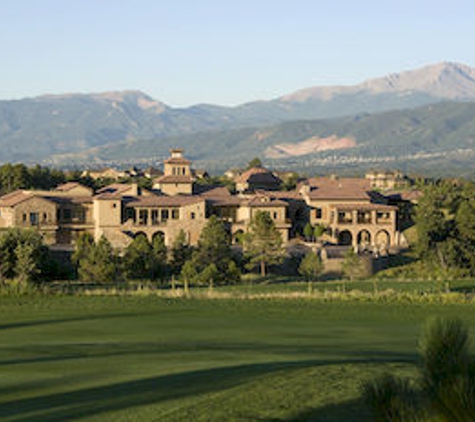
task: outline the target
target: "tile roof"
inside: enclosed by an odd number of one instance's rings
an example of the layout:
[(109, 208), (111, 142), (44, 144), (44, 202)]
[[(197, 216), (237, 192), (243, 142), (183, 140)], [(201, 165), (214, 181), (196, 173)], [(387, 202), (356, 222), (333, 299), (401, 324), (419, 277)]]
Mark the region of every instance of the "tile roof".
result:
[(129, 184), (121, 183), (113, 183), (102, 188), (97, 191), (97, 194), (110, 193), (118, 193), (125, 192), (133, 188), (133, 186)]
[(191, 175), (164, 175), (154, 180), (155, 183), (191, 183), (195, 180), (194, 179)]
[(171, 164), (190, 164), (191, 162), (191, 161), (185, 158), (181, 157), (172, 157), (165, 160), (164, 163)]
[(397, 210), (397, 207), (383, 204), (369, 203), (367, 204), (336, 204), (332, 207), (335, 209), (342, 210), (369, 210), (367, 211), (375, 210), (388, 211)]
[(238, 183), (252, 183), (257, 184), (261, 183), (268, 184), (278, 184), (282, 183), (282, 180), (276, 176), (271, 172), (267, 169), (263, 168), (251, 168), (240, 175), (236, 177), (235, 182)]
[(337, 200), (341, 199), (350, 200), (371, 200), (371, 196), (369, 192), (372, 190), (369, 180), (361, 178), (342, 178), (320, 177), (318, 178), (311, 178), (307, 180), (307, 184), (310, 186), (310, 191), (308, 195), (310, 199), (322, 199)]
[(131, 198), (127, 204), (128, 207), (149, 207), (174, 206), (178, 206), (176, 207), (187, 205), (203, 202), (206, 200), (198, 196), (183, 196), (179, 195), (175, 196), (157, 195), (152, 196), (142, 197), (135, 197)]

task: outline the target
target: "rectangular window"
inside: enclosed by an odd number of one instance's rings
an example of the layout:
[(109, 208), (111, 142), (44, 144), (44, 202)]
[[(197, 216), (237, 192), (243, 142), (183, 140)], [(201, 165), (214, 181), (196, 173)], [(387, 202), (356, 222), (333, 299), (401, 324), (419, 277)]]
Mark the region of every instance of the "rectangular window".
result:
[(151, 211), (151, 215), (152, 225), (158, 225), (159, 223), (159, 211), (155, 209)]
[(273, 219), (276, 220), (278, 219), (278, 213), (277, 212), (273, 212)]
[(29, 214), (30, 221), (30, 225), (38, 225), (39, 223), (39, 213), (35, 213), (33, 212)]
[(322, 217), (322, 208), (316, 208), (315, 211), (315, 218), (317, 219), (321, 219)]
[(179, 209), (172, 209), (172, 219), (179, 219)]
[(196, 216), (194, 212), (191, 212), (190, 214), (190, 218), (193, 219), (195, 219)]
[(148, 210), (139, 210), (139, 225), (147, 225), (148, 221)]
[(165, 209), (161, 210), (161, 220), (163, 221), (167, 221), (169, 218), (169, 211), (168, 209)]
[(63, 209), (63, 220), (65, 221), (69, 221), (71, 220), (72, 212), (71, 214), (71, 209)]

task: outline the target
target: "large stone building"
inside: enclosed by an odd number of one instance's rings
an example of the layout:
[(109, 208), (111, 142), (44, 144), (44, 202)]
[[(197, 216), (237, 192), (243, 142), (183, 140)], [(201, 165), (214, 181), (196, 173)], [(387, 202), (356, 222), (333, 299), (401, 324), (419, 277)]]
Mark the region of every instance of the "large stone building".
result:
[[(34, 227), (42, 233), (46, 243), (56, 248), (71, 249), (80, 233), (89, 232), (97, 239), (104, 235), (116, 248), (126, 247), (137, 234), (143, 233), (150, 239), (158, 235), (163, 236), (167, 245), (171, 245), (179, 232), (184, 231), (190, 244), (196, 244), (203, 228), (210, 216), (215, 215), (223, 219), (235, 241), (239, 241), (241, 234), (246, 232), (253, 217), (257, 211), (264, 211), (269, 213), (285, 242), (299, 235), (306, 223), (325, 226), (327, 233), (326, 238), (329, 243), (377, 248), (401, 245), (401, 236), (398, 230), (397, 206), (388, 205), (385, 197), (372, 190), (370, 180), (331, 177), (310, 179), (300, 184), (296, 190), (289, 192), (262, 189), (260, 184), (245, 187), (241, 193), (233, 195), (224, 187), (213, 188), (197, 193), (194, 189), (194, 179), (189, 160), (183, 157), (183, 150), (173, 149), (170, 157), (164, 164), (164, 175), (155, 181), (154, 190), (149, 191), (132, 184), (113, 184), (95, 192), (76, 183), (63, 184), (52, 191), (16, 191), (0, 198), (0, 228), (15, 227)], [(275, 184), (271, 183), (270, 189), (276, 189)], [(271, 182), (279, 182), (273, 179), (265, 179)], [(251, 174), (265, 174), (261, 171)]]

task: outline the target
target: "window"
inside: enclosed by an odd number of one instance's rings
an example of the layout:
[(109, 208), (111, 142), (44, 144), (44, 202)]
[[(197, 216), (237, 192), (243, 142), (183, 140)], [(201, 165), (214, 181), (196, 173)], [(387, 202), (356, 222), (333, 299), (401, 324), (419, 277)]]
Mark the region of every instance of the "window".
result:
[(316, 208), (315, 211), (315, 218), (317, 219), (321, 219), (322, 217), (322, 208)]
[(152, 224), (155, 225), (159, 224), (159, 211), (154, 209), (154, 210), (151, 211), (151, 216)]
[(278, 217), (278, 213), (277, 212), (273, 212), (273, 218), (275, 221)]
[(39, 223), (39, 213), (32, 212), (29, 214), (30, 224), (31, 225), (38, 225)]
[(43, 213), (43, 221), (46, 222), (48, 218), (47, 213)]
[(25, 222), (26, 224), (27, 218), (27, 214), (25, 213), (24, 212), (22, 216), (23, 222)]
[(63, 209), (63, 220), (66, 221), (70, 221), (71, 219), (71, 214), (72, 216), (71, 209)]
[(179, 209), (172, 209), (172, 219), (179, 219)]
[(165, 209), (161, 210), (161, 220), (163, 221), (167, 221), (169, 218), (169, 211), (168, 209)]
[(196, 216), (194, 212), (191, 212), (190, 214), (190, 218), (193, 219), (195, 219)]
[(139, 210), (139, 225), (147, 225), (148, 221), (148, 210), (141, 209), (143, 210)]

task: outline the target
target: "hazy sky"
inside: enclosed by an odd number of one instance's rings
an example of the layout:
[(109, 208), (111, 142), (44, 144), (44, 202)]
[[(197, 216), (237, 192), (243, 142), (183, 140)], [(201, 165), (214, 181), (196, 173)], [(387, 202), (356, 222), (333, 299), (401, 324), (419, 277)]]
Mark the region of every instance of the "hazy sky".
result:
[(98, 92), (110, 90), (139, 89), (172, 106), (185, 106), (198, 103), (236, 104), (257, 99), (270, 99), (308, 86), (358, 83), (365, 79), (441, 61), (456, 61), (475, 66), (475, 2), (471, 0), (366, 0), (326, 1), (312, 0), (0, 0), (0, 99), (13, 99), (51, 93), (82, 92)]

